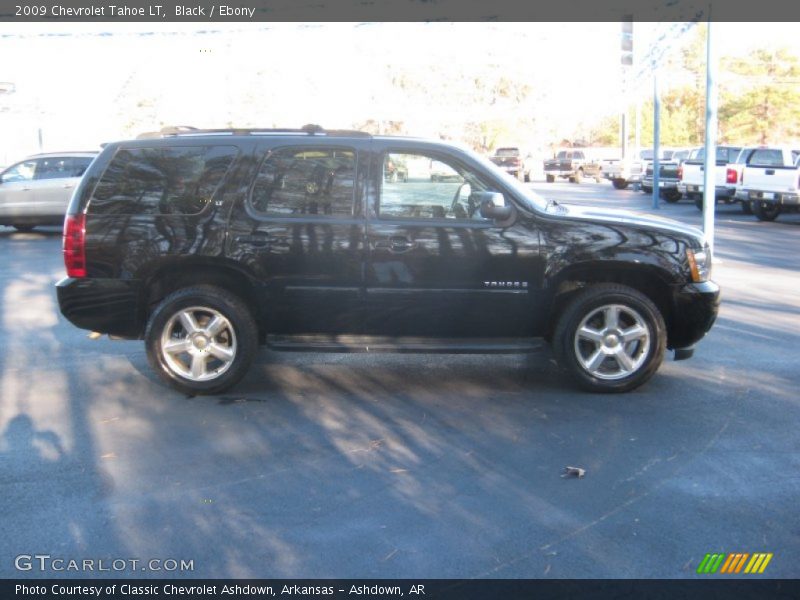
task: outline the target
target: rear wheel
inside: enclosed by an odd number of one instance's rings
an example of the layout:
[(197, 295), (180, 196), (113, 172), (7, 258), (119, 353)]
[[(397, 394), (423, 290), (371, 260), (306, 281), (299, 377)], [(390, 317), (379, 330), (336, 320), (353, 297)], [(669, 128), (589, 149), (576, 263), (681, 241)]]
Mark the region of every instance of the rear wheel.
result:
[(628, 183), (626, 180), (622, 179), (613, 179), (612, 183), (615, 189), (622, 190), (627, 188), (628, 187)]
[(551, 183), (553, 183), (555, 180), (555, 176), (551, 175), (547, 174), (549, 175), (546, 175), (546, 182)]
[(757, 200), (752, 203), (752, 210), (759, 221), (773, 221), (778, 217), (781, 212), (781, 206), (776, 203), (760, 201)]
[(553, 337), (554, 353), (560, 366), (570, 372), (586, 390), (598, 392), (622, 392), (631, 390), (643, 384), (655, 373), (663, 360), (666, 346), (666, 333), (663, 317), (651, 300), (633, 288), (617, 284), (596, 284), (585, 289), (570, 302), (559, 319)]
[(741, 204), (742, 212), (747, 215), (749, 215), (753, 214), (751, 203), (749, 200), (744, 200), (739, 204)]
[(682, 197), (682, 193), (676, 189), (671, 189), (664, 191), (664, 198), (667, 202), (671, 203), (675, 203), (679, 201)]
[(165, 382), (184, 393), (193, 394), (215, 394), (230, 388), (244, 376), (257, 350), (257, 327), (249, 309), (239, 298), (220, 288), (213, 286), (197, 286), (180, 290), (166, 297), (157, 307), (148, 322), (145, 338), (148, 359), (151, 366)]

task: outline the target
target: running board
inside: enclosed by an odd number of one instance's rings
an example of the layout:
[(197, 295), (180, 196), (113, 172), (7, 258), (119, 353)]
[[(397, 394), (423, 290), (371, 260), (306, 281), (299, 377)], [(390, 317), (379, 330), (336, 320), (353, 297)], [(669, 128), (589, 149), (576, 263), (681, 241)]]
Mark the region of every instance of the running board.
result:
[(268, 335), (266, 340), (269, 347), (276, 350), (287, 351), (352, 352), (397, 353), (443, 353), (466, 354), (509, 354), (537, 352), (543, 349), (545, 344), (541, 338), (435, 338), (413, 337), (391, 337), (381, 336), (305, 334), (303, 335)]

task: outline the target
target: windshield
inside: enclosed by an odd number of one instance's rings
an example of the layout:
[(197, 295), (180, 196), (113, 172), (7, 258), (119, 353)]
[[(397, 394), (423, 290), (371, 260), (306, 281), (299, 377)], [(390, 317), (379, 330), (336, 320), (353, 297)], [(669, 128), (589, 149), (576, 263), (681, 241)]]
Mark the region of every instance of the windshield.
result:
[(496, 152), (496, 156), (503, 157), (513, 157), (519, 155), (519, 150), (516, 148), (498, 148)]
[(503, 183), (514, 191), (515, 195), (524, 202), (529, 210), (542, 212), (547, 210), (548, 205), (548, 201), (531, 189), (527, 187), (516, 178), (500, 168), (485, 157), (467, 148), (459, 147), (459, 148), (477, 162), (493, 173), (502, 175)]

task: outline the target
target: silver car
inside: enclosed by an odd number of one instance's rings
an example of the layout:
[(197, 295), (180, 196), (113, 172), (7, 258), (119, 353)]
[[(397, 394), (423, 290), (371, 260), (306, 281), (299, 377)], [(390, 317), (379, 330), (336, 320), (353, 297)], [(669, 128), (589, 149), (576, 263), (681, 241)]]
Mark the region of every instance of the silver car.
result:
[(60, 152), (34, 155), (8, 167), (0, 173), (0, 225), (10, 225), (21, 231), (29, 231), (38, 225), (61, 225), (74, 188), (77, 186), (84, 172), (95, 157), (98, 152)]

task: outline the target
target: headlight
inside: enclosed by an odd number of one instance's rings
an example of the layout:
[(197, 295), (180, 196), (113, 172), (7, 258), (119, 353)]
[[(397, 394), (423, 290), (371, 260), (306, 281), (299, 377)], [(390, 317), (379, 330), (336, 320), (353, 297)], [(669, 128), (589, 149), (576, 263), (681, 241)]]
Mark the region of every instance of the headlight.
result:
[(706, 245), (702, 251), (687, 250), (687, 257), (690, 270), (691, 276), (693, 282), (706, 282), (711, 276), (712, 258), (710, 248)]

